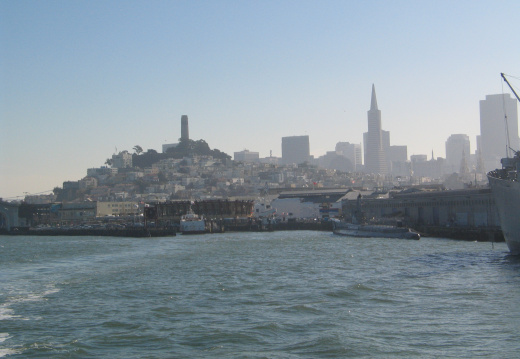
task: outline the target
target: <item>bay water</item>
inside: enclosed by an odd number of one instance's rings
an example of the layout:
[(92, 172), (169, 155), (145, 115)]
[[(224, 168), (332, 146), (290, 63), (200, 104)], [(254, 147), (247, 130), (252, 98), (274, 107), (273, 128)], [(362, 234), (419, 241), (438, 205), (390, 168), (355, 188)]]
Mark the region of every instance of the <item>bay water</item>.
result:
[(281, 231), (262, 233), (233, 233), (151, 238), (0, 236), (0, 357), (11, 358), (413, 358), (520, 358), (520, 259), (509, 254), (505, 244), (426, 238), (417, 241), (394, 239), (352, 238), (311, 231)]

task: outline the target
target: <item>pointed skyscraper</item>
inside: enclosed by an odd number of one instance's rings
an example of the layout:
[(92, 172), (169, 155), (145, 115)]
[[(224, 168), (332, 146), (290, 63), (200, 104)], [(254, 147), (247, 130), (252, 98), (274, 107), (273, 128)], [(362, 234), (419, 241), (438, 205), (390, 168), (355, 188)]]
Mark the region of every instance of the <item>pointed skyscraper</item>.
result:
[(372, 87), (372, 91), (371, 102), (370, 110), (378, 110), (377, 100), (375, 91), (375, 87), (373, 83)]
[(372, 173), (387, 174), (388, 170), (383, 147), (383, 135), (381, 127), (381, 112), (378, 108), (375, 87), (376, 86), (372, 85), (372, 93), (370, 109), (367, 114), (368, 120), (368, 132), (364, 133), (365, 147), (365, 172)]

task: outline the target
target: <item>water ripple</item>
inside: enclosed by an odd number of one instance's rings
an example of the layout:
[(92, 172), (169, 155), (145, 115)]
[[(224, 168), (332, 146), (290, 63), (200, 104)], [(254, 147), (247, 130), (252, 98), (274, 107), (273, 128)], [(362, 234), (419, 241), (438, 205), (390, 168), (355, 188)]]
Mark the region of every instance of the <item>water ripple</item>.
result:
[(492, 358), (515, 357), (520, 350), (518, 335), (520, 317), (516, 305), (520, 300), (520, 260), (507, 254), (506, 246), (425, 238), (418, 241), (385, 240), (338, 237), (319, 232), (276, 232), (272, 233), (235, 233), (159, 239), (102, 238), (0, 237), (0, 243), (6, 251), (0, 253), (0, 357), (41, 358), (161, 358), (184, 357), (207, 358), (288, 358), (487, 357)]

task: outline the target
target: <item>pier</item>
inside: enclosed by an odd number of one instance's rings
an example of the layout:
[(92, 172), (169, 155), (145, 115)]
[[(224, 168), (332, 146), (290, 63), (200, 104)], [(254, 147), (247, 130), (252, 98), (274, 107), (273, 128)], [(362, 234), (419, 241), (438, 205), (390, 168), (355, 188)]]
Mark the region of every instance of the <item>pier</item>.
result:
[(118, 237), (160, 237), (175, 236), (177, 231), (173, 228), (119, 228), (115, 229), (99, 228), (65, 228), (55, 227), (53, 228), (16, 228), (3, 234), (15, 235), (36, 236), (95, 236)]

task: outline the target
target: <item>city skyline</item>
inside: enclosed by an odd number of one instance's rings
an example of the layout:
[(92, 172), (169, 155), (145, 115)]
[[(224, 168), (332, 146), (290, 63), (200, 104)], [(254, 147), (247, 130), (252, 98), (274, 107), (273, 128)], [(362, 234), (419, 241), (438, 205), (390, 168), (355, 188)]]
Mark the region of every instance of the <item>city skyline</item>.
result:
[(232, 3), (228, 1), (206, 2), (100, 2), (1, 2), (0, 7), (1, 74), (0, 101), (1, 134), (0, 197), (6, 198), (50, 190), (65, 181), (83, 178), (87, 168), (98, 167), (117, 149), (131, 151), (134, 146), (160, 151), (162, 144), (177, 142), (181, 135), (177, 120), (186, 113), (190, 119), (190, 138), (207, 140), (209, 145), (229, 154), (246, 149), (260, 153), (260, 157), (281, 156), (281, 137), (310, 135), (310, 154), (317, 158), (332, 150), (337, 142), (362, 143), (363, 133), (367, 131), (366, 112), (371, 102), (367, 95), (372, 84), (377, 86), (378, 104), (384, 115), (384, 128), (392, 133), (392, 142), (408, 146), (408, 155), (434, 153), (440, 157), (445, 156), (444, 142), (451, 134), (462, 133), (469, 135), (473, 154), (479, 129), (479, 103), (486, 95), (508, 93), (499, 76), (500, 72), (516, 75), (520, 74), (514, 15), (520, 11), (520, 5), (517, 1), (399, 2), (294, 2)]

